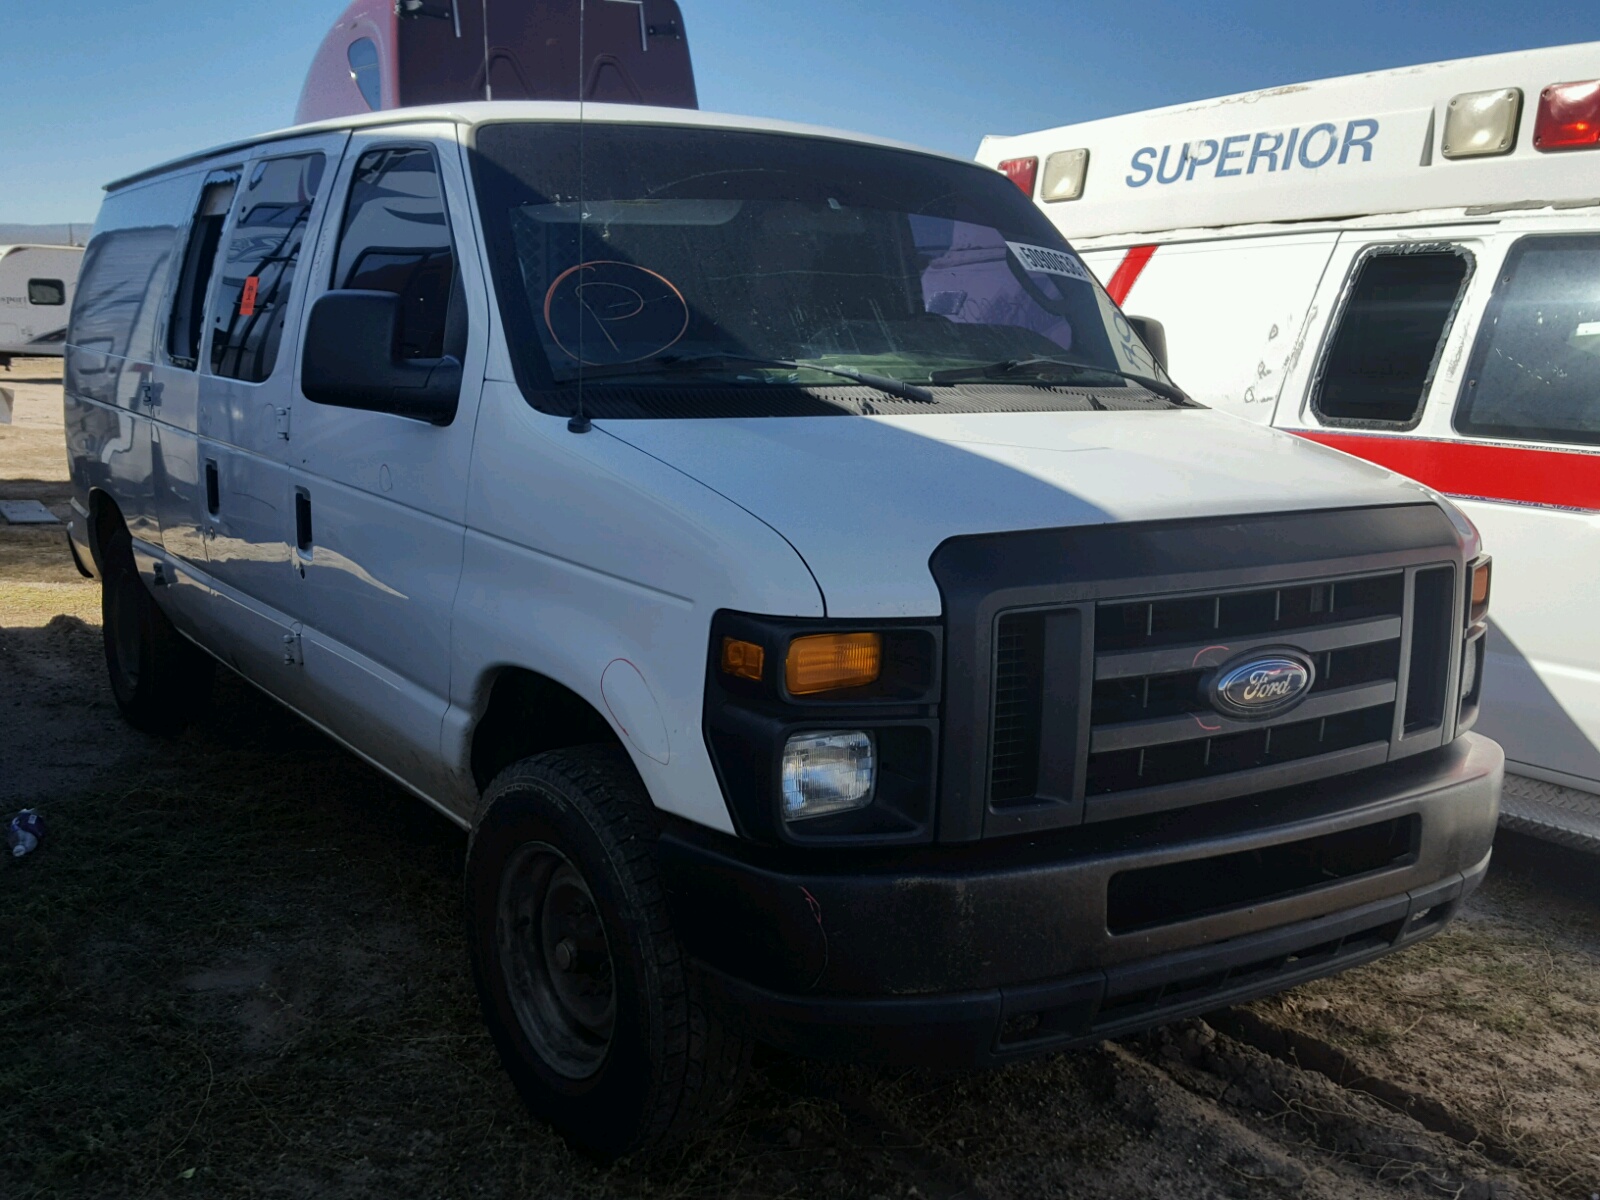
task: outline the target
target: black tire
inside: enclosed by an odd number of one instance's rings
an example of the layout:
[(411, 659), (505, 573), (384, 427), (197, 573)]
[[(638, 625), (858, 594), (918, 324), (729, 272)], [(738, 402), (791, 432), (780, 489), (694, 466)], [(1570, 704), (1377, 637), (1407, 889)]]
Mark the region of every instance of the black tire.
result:
[(137, 729), (150, 734), (169, 735), (179, 732), (197, 715), (210, 695), (216, 665), (213, 659), (178, 633), (143, 585), (132, 554), (131, 539), (125, 528), (119, 528), (110, 538), (103, 554), (102, 611), (105, 656), (113, 695), (124, 718)]
[(484, 816), (472, 836), (466, 862), (466, 913), (473, 970), (484, 1014), (503, 1062), (527, 1107), (584, 1153), (605, 1161), (676, 1142), (718, 1117), (734, 1100), (749, 1064), (750, 1044), (714, 1012), (674, 934), (655, 858), (656, 827), (649, 799), (632, 765), (617, 748), (589, 747), (535, 756), (507, 768), (489, 785)]

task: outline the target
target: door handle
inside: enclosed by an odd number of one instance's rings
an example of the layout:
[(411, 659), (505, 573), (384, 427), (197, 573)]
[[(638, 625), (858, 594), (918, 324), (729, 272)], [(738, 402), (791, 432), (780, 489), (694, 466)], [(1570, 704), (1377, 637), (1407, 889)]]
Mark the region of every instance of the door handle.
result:
[(214, 460), (208, 460), (205, 465), (205, 486), (207, 511), (212, 516), (218, 516), (220, 509), (220, 487), (218, 465)]
[(310, 559), (313, 548), (313, 533), (311, 499), (307, 490), (303, 488), (295, 488), (295, 499), (296, 544), (301, 556)]

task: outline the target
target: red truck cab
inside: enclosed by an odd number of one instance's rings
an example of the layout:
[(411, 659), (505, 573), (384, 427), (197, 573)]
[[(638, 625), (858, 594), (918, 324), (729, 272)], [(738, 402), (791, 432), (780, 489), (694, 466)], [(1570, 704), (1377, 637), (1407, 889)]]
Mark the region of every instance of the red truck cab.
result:
[(296, 114), (296, 124), (386, 109), (472, 100), (583, 100), (690, 108), (699, 107), (683, 17), (675, 0), (480, 0), (353, 0), (322, 42), (303, 87)]

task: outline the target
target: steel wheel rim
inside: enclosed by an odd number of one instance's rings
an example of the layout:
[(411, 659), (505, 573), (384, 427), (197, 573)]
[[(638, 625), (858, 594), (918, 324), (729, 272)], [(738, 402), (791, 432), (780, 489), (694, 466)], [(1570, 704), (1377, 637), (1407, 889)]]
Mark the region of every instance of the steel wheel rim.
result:
[(558, 849), (542, 842), (519, 846), (502, 873), (497, 909), (496, 933), (501, 969), (509, 1001), (524, 1036), (546, 1066), (567, 1079), (582, 1080), (596, 1074), (606, 1058), (615, 1024), (615, 988), (613, 962), (597, 905), (581, 873)]

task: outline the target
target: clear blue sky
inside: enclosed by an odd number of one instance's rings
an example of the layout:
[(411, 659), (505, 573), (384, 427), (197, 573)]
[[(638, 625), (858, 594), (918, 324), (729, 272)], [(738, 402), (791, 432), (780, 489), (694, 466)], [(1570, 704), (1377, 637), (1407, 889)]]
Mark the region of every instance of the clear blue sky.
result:
[[(854, 128), (970, 156), (984, 132), (1015, 132), (1187, 100), (1359, 71), (1580, 40), (1584, 34), (1569, 5), (1478, 0), (1326, 0), (1322, 3), (1032, 0), (682, 0), (704, 107)], [(92, 221), (103, 182), (169, 157), (289, 123), (311, 55), (345, 0), (0, 0), (0, 222)]]

